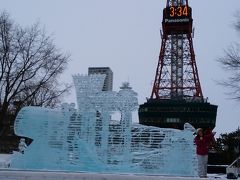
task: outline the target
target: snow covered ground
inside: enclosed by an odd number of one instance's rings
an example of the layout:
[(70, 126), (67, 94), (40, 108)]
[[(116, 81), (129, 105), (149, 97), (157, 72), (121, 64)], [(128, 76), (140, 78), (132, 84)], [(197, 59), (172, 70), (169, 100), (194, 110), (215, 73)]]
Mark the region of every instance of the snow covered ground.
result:
[[(190, 180), (192, 179), (197, 180), (201, 178), (193, 177), (175, 177), (156, 175), (151, 175), (131, 174), (110, 174), (88, 173), (81, 172), (77, 173), (64, 172), (48, 171), (37, 171), (15, 170), (8, 168), (7, 168), (10, 163), (10, 159), (11, 155), (5, 154), (0, 154), (0, 180), (54, 180), (106, 180), (166, 180), (179, 180), (183, 179)], [(226, 175), (217, 175), (209, 174), (207, 179), (226, 179)]]
[[(30, 171), (10, 170), (2, 170), (4, 169), (0, 170), (0, 179), (3, 180), (55, 180), (181, 180), (183, 179), (188, 180), (192, 180), (190, 179), (197, 180), (201, 178), (193, 177), (177, 177), (163, 176), (159, 176), (155, 175), (151, 176), (131, 174), (111, 174), (81, 173), (56, 172), (42, 171)], [(210, 175), (207, 179), (226, 179), (225, 175), (222, 176)]]

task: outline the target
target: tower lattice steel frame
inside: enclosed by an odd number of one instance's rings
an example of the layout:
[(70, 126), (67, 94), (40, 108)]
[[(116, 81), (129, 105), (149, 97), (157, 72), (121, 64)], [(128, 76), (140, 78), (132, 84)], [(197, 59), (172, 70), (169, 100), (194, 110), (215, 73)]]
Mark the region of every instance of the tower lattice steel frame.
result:
[[(193, 23), (192, 15), (192, 11), (188, 4), (188, 0), (168, 0), (166, 6), (166, 7), (163, 11), (163, 19), (162, 23), (163, 31), (161, 35), (162, 39), (160, 53), (154, 82), (150, 99), (178, 99), (195, 98), (199, 100), (203, 100), (203, 95), (201, 87), (196, 63), (193, 45), (192, 34), (192, 21)], [(184, 10), (186, 7), (184, 15), (179, 12)]]

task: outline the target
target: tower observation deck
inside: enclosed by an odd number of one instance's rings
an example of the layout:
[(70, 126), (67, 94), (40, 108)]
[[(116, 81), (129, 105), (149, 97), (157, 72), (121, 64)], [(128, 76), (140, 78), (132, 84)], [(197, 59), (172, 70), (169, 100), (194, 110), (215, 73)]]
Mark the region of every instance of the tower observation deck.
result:
[(161, 37), (162, 39), (160, 52), (154, 81), (150, 98), (144, 104), (140, 105), (138, 115), (139, 113), (139, 120), (140, 124), (155, 126), (159, 127), (183, 129), (183, 125), (187, 122), (191, 124), (196, 128), (202, 127), (203, 128), (214, 128), (216, 123), (217, 106), (209, 103), (203, 96), (196, 63), (192, 37), (192, 26), (193, 22), (192, 15), (192, 9), (189, 5), (187, 0), (167, 0), (166, 6), (163, 10), (162, 30)]

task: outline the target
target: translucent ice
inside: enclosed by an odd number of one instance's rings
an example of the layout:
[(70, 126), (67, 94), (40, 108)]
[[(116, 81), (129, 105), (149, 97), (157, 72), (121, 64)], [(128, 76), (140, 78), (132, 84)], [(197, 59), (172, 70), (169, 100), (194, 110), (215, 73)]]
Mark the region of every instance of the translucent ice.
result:
[[(193, 134), (191, 131), (190, 125), (186, 125), (186, 129), (182, 131), (174, 129), (164, 129), (136, 124), (132, 124), (132, 112), (138, 107), (137, 94), (130, 88), (128, 83), (124, 83), (119, 92), (109, 91), (102, 91), (105, 75), (96, 74), (88, 76), (84, 75), (77, 75), (73, 76), (74, 84), (76, 89), (78, 110), (74, 104), (62, 104), (61, 108), (57, 109), (49, 109), (38, 107), (26, 107), (21, 110), (18, 115), (15, 122), (15, 133), (20, 136), (30, 137), (34, 140), (31, 145), (26, 149), (24, 154), (15, 154), (10, 167), (22, 169), (27, 169), (76, 171), (130, 173), (159, 174), (189, 176), (197, 176), (197, 171), (195, 149), (193, 142)], [(117, 121), (111, 120), (111, 115), (115, 112), (121, 113), (121, 118)]]

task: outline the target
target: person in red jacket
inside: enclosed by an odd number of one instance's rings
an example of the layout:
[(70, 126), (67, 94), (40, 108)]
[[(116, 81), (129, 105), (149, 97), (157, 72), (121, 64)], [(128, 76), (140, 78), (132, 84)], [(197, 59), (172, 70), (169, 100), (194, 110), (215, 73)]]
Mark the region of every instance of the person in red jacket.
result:
[(208, 155), (209, 147), (214, 140), (214, 135), (210, 129), (206, 130), (204, 134), (202, 127), (201, 129), (200, 127), (198, 130), (197, 128), (197, 135), (195, 138), (196, 150), (198, 162), (198, 173), (199, 177), (203, 178), (207, 177), (207, 171)]

